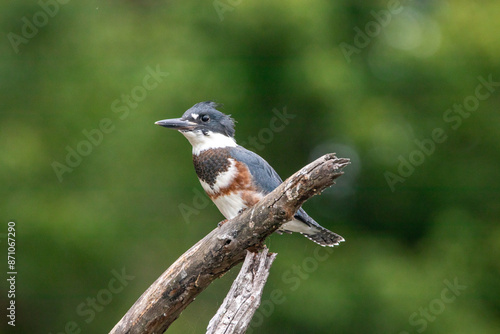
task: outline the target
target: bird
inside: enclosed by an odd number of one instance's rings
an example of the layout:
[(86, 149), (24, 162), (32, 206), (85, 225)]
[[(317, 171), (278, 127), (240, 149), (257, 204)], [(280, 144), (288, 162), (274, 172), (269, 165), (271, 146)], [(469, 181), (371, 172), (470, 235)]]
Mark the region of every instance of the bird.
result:
[[(235, 137), (235, 122), (232, 117), (217, 110), (221, 105), (212, 101), (204, 101), (196, 104), (185, 112), (180, 118), (159, 120), (154, 124), (179, 131), (189, 142), (192, 146), (192, 155), (194, 167), (201, 186), (222, 214), (228, 221), (255, 204), (266, 195), (271, 192), (283, 182), (278, 174), (267, 161), (257, 154), (237, 144)], [(301, 207), (289, 222), (284, 223), (277, 232), (281, 234), (286, 233), (298, 232), (321, 246), (335, 246), (344, 241), (343, 237), (321, 226)]]

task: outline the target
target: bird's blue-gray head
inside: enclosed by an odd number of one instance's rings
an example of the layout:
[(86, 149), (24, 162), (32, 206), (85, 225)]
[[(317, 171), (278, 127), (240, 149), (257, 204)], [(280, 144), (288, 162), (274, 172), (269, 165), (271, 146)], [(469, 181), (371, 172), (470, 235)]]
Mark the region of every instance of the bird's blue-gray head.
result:
[(218, 104), (211, 101), (207, 101), (198, 103), (186, 111), (181, 118), (161, 120), (154, 124), (177, 130), (185, 136), (193, 146), (193, 153), (198, 153), (206, 149), (231, 146), (237, 146), (234, 137), (235, 133), (234, 124), (234, 120), (229, 116), (217, 110)]

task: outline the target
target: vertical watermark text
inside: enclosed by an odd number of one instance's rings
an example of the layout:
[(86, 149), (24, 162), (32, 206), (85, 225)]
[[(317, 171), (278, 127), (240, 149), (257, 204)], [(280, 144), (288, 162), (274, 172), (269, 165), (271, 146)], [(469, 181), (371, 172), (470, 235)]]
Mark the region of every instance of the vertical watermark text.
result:
[(16, 281), (17, 277), (16, 260), (16, 223), (11, 221), (7, 225), (7, 269), (7, 274), (8, 290), (7, 294), (8, 300), (7, 315), (8, 321), (8, 325), (15, 326), (16, 320)]

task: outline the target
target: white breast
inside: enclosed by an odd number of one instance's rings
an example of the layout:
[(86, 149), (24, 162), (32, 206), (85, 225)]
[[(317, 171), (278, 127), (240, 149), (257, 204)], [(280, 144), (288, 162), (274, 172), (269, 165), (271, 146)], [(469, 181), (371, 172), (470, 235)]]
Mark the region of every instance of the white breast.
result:
[(238, 215), (240, 211), (247, 208), (246, 204), (244, 202), (239, 194), (240, 193), (232, 193), (232, 194), (221, 196), (213, 200), (214, 203), (222, 214), (223, 214), (226, 219), (230, 219)]

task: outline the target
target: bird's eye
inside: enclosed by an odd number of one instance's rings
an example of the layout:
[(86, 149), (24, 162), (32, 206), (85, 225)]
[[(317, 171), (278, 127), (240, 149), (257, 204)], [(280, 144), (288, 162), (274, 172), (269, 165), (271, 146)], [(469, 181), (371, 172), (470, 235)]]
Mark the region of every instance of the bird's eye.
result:
[(204, 122), (208, 122), (210, 119), (209, 115), (205, 115), (207, 114), (201, 116), (201, 120)]

